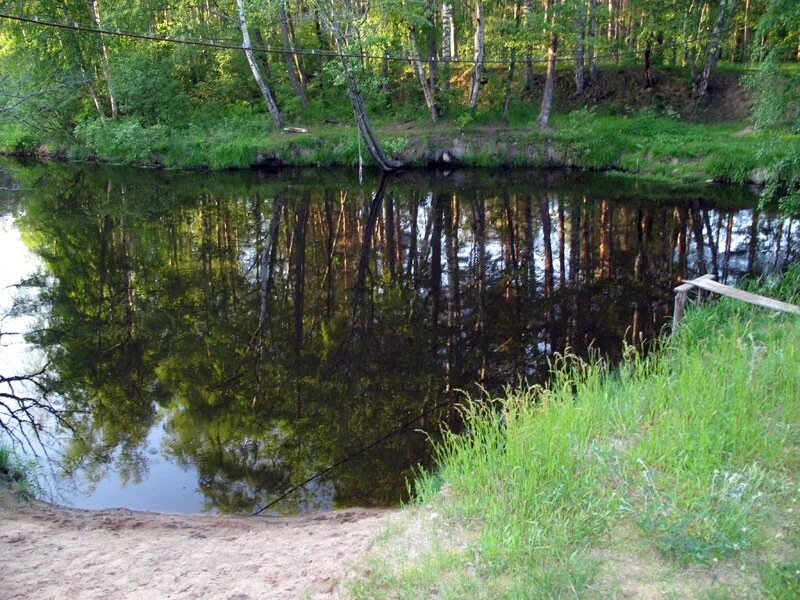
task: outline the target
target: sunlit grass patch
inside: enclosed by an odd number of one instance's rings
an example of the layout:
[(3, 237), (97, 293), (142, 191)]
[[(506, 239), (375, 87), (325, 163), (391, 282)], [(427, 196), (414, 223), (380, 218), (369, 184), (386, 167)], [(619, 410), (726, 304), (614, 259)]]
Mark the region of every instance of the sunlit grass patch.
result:
[[(548, 386), (508, 390), (501, 399), (468, 401), (463, 408), (465, 434), (446, 432), (438, 449), (438, 468), (417, 479), (413, 523), (436, 539), (447, 539), (450, 531), (470, 531), (457, 553), (434, 544), (416, 556), (386, 554), (354, 588), (357, 597), (378, 597), (389, 590), (403, 590), (398, 597), (537, 597), (614, 596), (614, 586), (634, 585), (638, 576), (656, 593), (686, 597), (744, 597), (761, 592), (768, 597), (793, 597), (793, 571), (800, 549), (790, 524), (800, 466), (786, 448), (796, 448), (800, 413), (800, 321), (726, 300), (689, 312), (679, 335), (647, 357), (634, 353), (613, 372), (602, 362), (581, 362), (567, 357), (556, 362)], [(763, 281), (758, 284), (774, 296), (796, 301), (800, 270), (797, 266), (777, 284)], [(401, 528), (385, 542), (389, 548), (402, 548), (410, 538)], [(430, 510), (437, 515), (435, 528), (428, 527)], [(692, 578), (683, 585), (669, 583), (676, 577)], [(631, 573), (618, 572), (627, 562)], [(615, 564), (613, 556), (630, 557)], [(778, 538), (782, 552), (773, 551)]]

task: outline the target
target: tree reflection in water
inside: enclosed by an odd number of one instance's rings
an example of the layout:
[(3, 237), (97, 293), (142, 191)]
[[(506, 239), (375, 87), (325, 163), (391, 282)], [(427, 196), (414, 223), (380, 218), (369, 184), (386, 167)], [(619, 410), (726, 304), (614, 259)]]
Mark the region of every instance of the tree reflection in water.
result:
[[(612, 179), (551, 173), (507, 172), (408, 173), (390, 180), (369, 179), (361, 187), (351, 175), (338, 171), (294, 171), (277, 174), (172, 174), (102, 167), (8, 165), (21, 187), (34, 187), (20, 201), (18, 223), (27, 245), (42, 258), (46, 272), (29, 283), (38, 287), (37, 300), (22, 307), (49, 327), (29, 337), (51, 360), (52, 377), (75, 425), (63, 462), (99, 482), (111, 469), (130, 482), (147, 476), (147, 433), (163, 420), (166, 432), (160, 453), (196, 470), (207, 507), (226, 512), (247, 511), (437, 403), (483, 386), (492, 391), (521, 378), (542, 382), (551, 355), (567, 350), (586, 357), (591, 347), (617, 361), (625, 342), (640, 346), (659, 332), (670, 314), (671, 290), (680, 278), (713, 271), (724, 281), (750, 271), (778, 268), (794, 254), (798, 235), (791, 221), (752, 209), (753, 198), (709, 187), (704, 199)], [(285, 512), (351, 505), (390, 505), (402, 498), (412, 465), (429, 462), (430, 442), (442, 424), (455, 425), (456, 412), (433, 415), (287, 500)]]

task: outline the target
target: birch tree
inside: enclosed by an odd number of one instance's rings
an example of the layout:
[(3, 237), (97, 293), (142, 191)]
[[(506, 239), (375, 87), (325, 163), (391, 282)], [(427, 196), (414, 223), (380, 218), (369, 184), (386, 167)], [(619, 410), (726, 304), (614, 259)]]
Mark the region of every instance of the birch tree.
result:
[(258, 64), (255, 59), (247, 23), (244, 4), (244, 0), (237, 0), (239, 28), (241, 33), (243, 42), (242, 45), (250, 68), (263, 97), (274, 124), (277, 129), (283, 128), (283, 119), (274, 96), (270, 87), (264, 77)]

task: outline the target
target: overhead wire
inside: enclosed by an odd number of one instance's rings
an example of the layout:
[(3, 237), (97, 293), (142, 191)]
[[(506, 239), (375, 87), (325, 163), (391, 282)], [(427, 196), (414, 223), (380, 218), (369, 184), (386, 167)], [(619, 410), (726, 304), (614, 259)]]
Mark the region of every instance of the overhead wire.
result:
[[(204, 47), (226, 50), (240, 51), (245, 50), (270, 54), (306, 56), (334, 58), (354, 58), (362, 60), (370, 59), (401, 62), (409, 62), (419, 60), (433, 61), (443, 64), (508, 64), (516, 62), (546, 63), (550, 57), (542, 56), (517, 58), (505, 57), (492, 57), (480, 59), (455, 57), (444, 60), (434, 57), (419, 57), (408, 55), (396, 55), (388, 53), (374, 54), (363, 52), (340, 52), (332, 50), (293, 47), (289, 48), (279, 48), (268, 45), (248, 45), (213, 39), (196, 39), (180, 38), (159, 34), (128, 31), (117, 29), (106, 29), (82, 24), (76, 21), (54, 21), (37, 16), (19, 15), (0, 13), (0, 19), (39, 26), (88, 33), (157, 42)], [(711, 37), (713, 32), (684, 40), (658, 44), (660, 48), (683, 47)], [(621, 51), (611, 51), (607, 53), (595, 55), (595, 59), (616, 58), (620, 55)], [(575, 55), (556, 55), (559, 62), (575, 60)], [(647, 49), (625, 50), (627, 56), (643, 54)], [(730, 30), (731, 26), (716, 34), (722, 36)]]

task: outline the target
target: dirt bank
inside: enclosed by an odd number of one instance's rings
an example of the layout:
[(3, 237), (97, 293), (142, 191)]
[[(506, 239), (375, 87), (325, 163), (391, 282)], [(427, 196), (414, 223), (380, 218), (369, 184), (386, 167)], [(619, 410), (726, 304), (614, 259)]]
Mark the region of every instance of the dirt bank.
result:
[(340, 583), (350, 567), (371, 544), (389, 516), (390, 512), (361, 509), (294, 518), (259, 518), (211, 516), (187, 516), (117, 510), (89, 511), (59, 508), (40, 503), (22, 505), (0, 497), (0, 599), (36, 598), (71, 599), (114, 598), (219, 598), (241, 600), (267, 598), (341, 598)]

